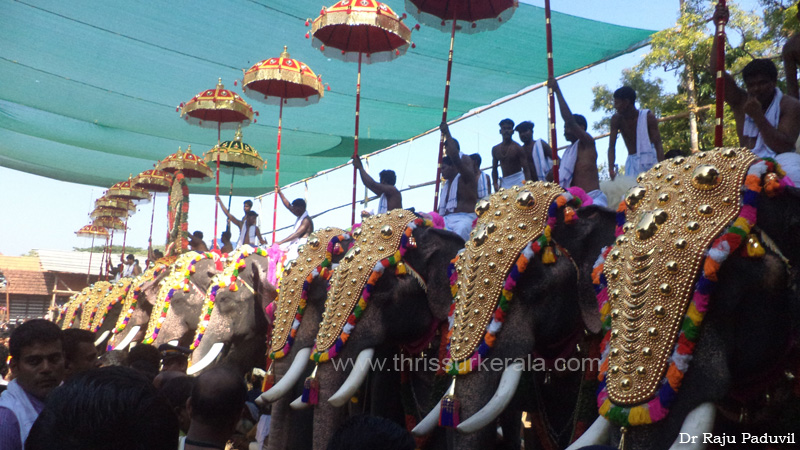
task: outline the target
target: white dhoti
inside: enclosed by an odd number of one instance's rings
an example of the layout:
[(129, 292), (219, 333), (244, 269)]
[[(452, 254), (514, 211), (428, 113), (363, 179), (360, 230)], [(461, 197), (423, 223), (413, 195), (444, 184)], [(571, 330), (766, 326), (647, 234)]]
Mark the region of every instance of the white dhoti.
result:
[(500, 188), (510, 189), (514, 186), (523, 186), (525, 182), (525, 179), (523, 171), (516, 172), (517, 173), (502, 177), (500, 180)]
[(469, 239), (469, 235), (472, 228), (473, 223), (477, 217), (477, 213), (471, 213), (462, 212), (458, 213), (451, 213), (444, 216), (443, 217), (445, 224), (445, 229), (452, 231), (462, 237), (465, 241)]
[(299, 247), (307, 242), (307, 238), (303, 237), (289, 243), (284, 243), (280, 248), (286, 252), (286, 261), (290, 261), (295, 260), (299, 256), (298, 249)]
[(608, 202), (607, 197), (604, 192), (598, 189), (586, 193), (593, 200), (593, 204), (605, 207), (608, 207)]
[(793, 152), (785, 152), (775, 156), (775, 159), (796, 186), (800, 184), (800, 154)]
[(626, 161), (625, 168), (625, 176), (637, 177), (640, 173), (648, 171), (651, 168), (658, 162), (655, 152), (651, 153), (629, 155)]

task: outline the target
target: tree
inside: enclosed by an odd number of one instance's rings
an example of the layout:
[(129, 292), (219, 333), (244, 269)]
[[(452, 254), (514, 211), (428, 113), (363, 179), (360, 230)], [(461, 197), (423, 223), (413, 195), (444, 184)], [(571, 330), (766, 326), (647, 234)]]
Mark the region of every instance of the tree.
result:
[[(623, 71), (621, 83), (632, 87), (637, 91), (640, 108), (648, 108), (658, 117), (679, 116), (679, 119), (662, 122), (660, 128), (665, 153), (673, 148), (688, 153), (713, 148), (715, 81), (707, 67), (714, 29), (708, 22), (712, 14), (715, 3), (698, 0), (680, 0), (680, 15), (675, 26), (651, 35), (650, 50), (636, 67)], [(760, 0), (765, 9), (763, 17), (743, 11), (734, 2), (728, 1), (731, 17), (726, 29), (729, 44), (737, 44), (726, 50), (726, 68), (736, 76), (749, 61), (757, 57), (778, 57), (788, 27), (798, 27), (797, 20), (788, 18), (795, 15), (796, 8), (778, 0)], [(594, 125), (595, 130), (607, 132), (610, 118), (613, 113), (613, 91), (606, 86), (593, 86), (594, 99), (592, 111), (606, 111), (606, 116)], [(732, 114), (727, 106), (724, 115), (724, 146), (739, 146)], [(676, 93), (664, 93), (662, 80), (654, 75), (659, 70), (676, 73), (679, 83)]]

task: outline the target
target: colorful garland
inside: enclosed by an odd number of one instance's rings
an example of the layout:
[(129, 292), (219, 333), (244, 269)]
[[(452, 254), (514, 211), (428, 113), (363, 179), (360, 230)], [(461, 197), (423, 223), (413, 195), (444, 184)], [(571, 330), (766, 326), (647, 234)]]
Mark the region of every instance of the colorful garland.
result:
[[(611, 307), (607, 290), (607, 281), (603, 272), (605, 258), (611, 250), (611, 246), (604, 249), (596, 263), (592, 274), (605, 335), (601, 344), (603, 361), (600, 368), (597, 402), (599, 413), (618, 426), (631, 426), (655, 423), (666, 417), (680, 387), (686, 371), (693, 357), (693, 351), (699, 337), (699, 330), (709, 305), (710, 295), (716, 285), (719, 268), (732, 252), (738, 249), (746, 239), (757, 218), (758, 195), (762, 190), (762, 177), (768, 173), (785, 174), (773, 159), (757, 160), (751, 165), (746, 176), (743, 197), (743, 205), (739, 215), (723, 234), (714, 241), (702, 265), (702, 272), (686, 312), (673, 352), (668, 361), (668, 368), (655, 397), (646, 404), (629, 407), (613, 405), (608, 396), (606, 378), (610, 348)], [(617, 236), (621, 235), (627, 207), (623, 200), (617, 211)], [(786, 182), (769, 179), (767, 195), (776, 195)]]
[[(99, 308), (99, 304), (103, 299), (107, 295), (113, 290), (113, 284), (110, 284), (106, 289), (107, 291), (105, 295), (101, 295), (102, 290), (96, 295), (97, 301), (92, 304), (92, 309), (90, 313), (86, 324), (86, 328), (80, 327), (86, 329), (91, 329), (94, 319)], [(83, 320), (81, 320), (81, 325), (84, 325)]]
[(238, 280), (241, 269), (244, 269), (246, 265), (244, 261), (249, 255), (256, 254), (263, 257), (268, 257), (267, 251), (261, 248), (257, 248), (247, 245), (243, 245), (236, 250), (234, 254), (235, 258), (231, 258), (229, 264), (222, 273), (218, 274), (212, 281), (208, 291), (208, 297), (204, 303), (194, 341), (189, 348), (192, 350), (196, 349), (199, 345), (205, 333), (213, 311), (218, 291), (227, 287), (230, 292), (234, 292), (238, 291)]
[[(151, 273), (146, 272), (132, 282), (131, 285), (135, 285), (132, 291), (128, 290), (128, 294), (126, 296), (126, 302), (130, 296), (131, 300), (127, 310), (124, 315), (121, 315), (117, 322), (117, 326), (113, 331), (113, 335), (120, 333), (127, 325), (138, 304), (138, 300), (142, 287), (146, 282), (151, 281), (158, 277), (162, 271), (166, 269), (169, 266), (162, 264), (158, 264)], [(108, 350), (113, 350), (113, 346), (109, 345)]]
[[(290, 333), (286, 343), (282, 349), (275, 352), (271, 352), (268, 357), (273, 360), (281, 359), (289, 353), (292, 346), (303, 317), (307, 303), (308, 295), (308, 289), (315, 278), (320, 277), (328, 281), (332, 273), (330, 269), (336, 245), (342, 241), (351, 239), (350, 234), (346, 233), (331, 239), (328, 243), (323, 261), (308, 275), (304, 281), (300, 297)], [(344, 251), (340, 244), (337, 255)]]
[(126, 296), (132, 284), (131, 282), (126, 282), (123, 287), (122, 292), (117, 298), (108, 303), (105, 308), (102, 315), (99, 319), (95, 321), (92, 327), (91, 331), (95, 333), (97, 332), (104, 322), (111, 309), (120, 301)]
[(314, 351), (310, 358), (317, 363), (324, 362), (336, 357), (344, 344), (346, 343), (356, 324), (366, 308), (373, 289), (376, 284), (387, 268), (392, 267), (397, 267), (397, 274), (406, 273), (402, 265), (397, 266), (409, 248), (413, 248), (417, 245), (411, 238), (413, 230), (420, 226), (431, 227), (432, 223), (429, 219), (417, 218), (408, 224), (400, 241), (398, 250), (392, 255), (377, 262), (373, 268), (367, 282), (362, 291), (361, 296), (349, 317), (340, 335), (331, 347), (326, 351), (321, 352), (317, 350), (315, 344)]
[(190, 292), (191, 276), (195, 271), (195, 264), (200, 261), (206, 259), (217, 261), (219, 257), (218, 253), (208, 252), (197, 253), (188, 263), (184, 270), (177, 275), (178, 279), (175, 285), (170, 288), (163, 302), (161, 302), (161, 309), (154, 325), (152, 332), (143, 339), (143, 344), (152, 344), (157, 337), (168, 313), (171, 303), (172, 298), (177, 291)]

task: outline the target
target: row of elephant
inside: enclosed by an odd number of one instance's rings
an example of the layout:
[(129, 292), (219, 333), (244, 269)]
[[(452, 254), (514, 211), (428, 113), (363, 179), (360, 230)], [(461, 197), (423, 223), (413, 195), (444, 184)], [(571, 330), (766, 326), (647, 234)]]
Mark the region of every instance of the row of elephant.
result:
[[(194, 348), (191, 370), (198, 371), (214, 362), (231, 364), (243, 371), (263, 363), (265, 353), (272, 358), (269, 373), (276, 383), (257, 400), (273, 404), (269, 449), (323, 448), (354, 408), (390, 418), (412, 428), (420, 446), (431, 448), (520, 448), (520, 434), (525, 436), (525, 448), (564, 448), (607, 442), (631, 449), (659, 449), (679, 445), (678, 436), (741, 431), (789, 435), (800, 426), (786, 402), (794, 401), (792, 379), (796, 364), (794, 343), (800, 316), (797, 264), (800, 260), (800, 191), (784, 183), (777, 189), (767, 173), (759, 173), (766, 187), (745, 198), (757, 203), (757, 230), (762, 238), (749, 246), (767, 248), (752, 252), (732, 250), (721, 265), (687, 372), (664, 420), (619, 426), (619, 418), (598, 416), (598, 369), (560, 370), (554, 360), (589, 360), (600, 356), (602, 332), (616, 337), (617, 325), (598, 308), (597, 257), (635, 241), (650, 254), (670, 254), (676, 231), (681, 241), (684, 231), (670, 222), (708, 211), (682, 198), (733, 203), (727, 197), (714, 200), (716, 183), (729, 173), (720, 165), (732, 153), (720, 151), (659, 164), (627, 196), (619, 213), (605, 208), (581, 205), (579, 199), (552, 184), (538, 182), (493, 194), (476, 205), (477, 223), (468, 242), (402, 209), (367, 219), (352, 234), (329, 228), (313, 234), (296, 261), (287, 265), (278, 292), (267, 280), (267, 256), (250, 248), (222, 263), (211, 255), (188, 254), (170, 265), (152, 267), (121, 296), (124, 283), (99, 287), (121, 298), (97, 330), (110, 330), (110, 348), (121, 348), (136, 340), (158, 344), (173, 341)], [(446, 360), (471, 361), (476, 357), (507, 362), (489, 371), (442, 365)], [(375, 369), (377, 362), (399, 360), (424, 360), (424, 370)], [(658, 278), (651, 283), (663, 301), (670, 289)], [(75, 307), (62, 313), (63, 326), (74, 326)], [(527, 411), (532, 427), (520, 430), (521, 411)], [(114, 326), (106, 326), (118, 306), (120, 313)], [(541, 367), (522, 364), (533, 359), (545, 363)], [(648, 328), (651, 344), (661, 337)], [(642, 287), (630, 279), (627, 292)]]

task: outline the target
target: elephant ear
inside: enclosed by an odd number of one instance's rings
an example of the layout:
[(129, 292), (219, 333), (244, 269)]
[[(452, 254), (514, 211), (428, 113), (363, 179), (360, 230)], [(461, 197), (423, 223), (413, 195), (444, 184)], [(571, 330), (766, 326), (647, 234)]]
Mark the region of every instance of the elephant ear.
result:
[(464, 247), (464, 240), (454, 232), (432, 228), (425, 228), (414, 234), (417, 241), (416, 257), (413, 264), (416, 269), (424, 274), (427, 285), (427, 295), (430, 310), (437, 320), (446, 320), (453, 300), (447, 271), (451, 261), (460, 249)]
[[(588, 279), (581, 279), (578, 288), (578, 301), (582, 319), (585, 327), (590, 333), (595, 334), (600, 332), (602, 323), (599, 309), (598, 309), (595, 291)], [(582, 273), (592, 273), (584, 271)]]

